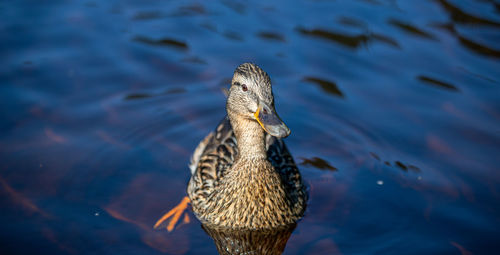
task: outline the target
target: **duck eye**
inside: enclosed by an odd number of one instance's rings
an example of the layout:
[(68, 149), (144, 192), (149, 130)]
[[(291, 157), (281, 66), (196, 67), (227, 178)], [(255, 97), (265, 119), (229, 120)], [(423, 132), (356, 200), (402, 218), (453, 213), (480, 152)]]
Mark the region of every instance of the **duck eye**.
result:
[(247, 91), (248, 89), (246, 85), (244, 84), (241, 85), (243, 91)]

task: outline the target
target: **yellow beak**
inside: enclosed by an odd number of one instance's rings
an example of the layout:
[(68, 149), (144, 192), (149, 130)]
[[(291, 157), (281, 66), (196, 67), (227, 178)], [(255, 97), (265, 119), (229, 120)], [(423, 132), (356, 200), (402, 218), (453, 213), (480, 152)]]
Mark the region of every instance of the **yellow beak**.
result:
[[(265, 105), (259, 105), (258, 109), (254, 114), (254, 116), (257, 121), (265, 131), (273, 136), (280, 138), (286, 137), (291, 133), (287, 126), (283, 122), (279, 117), (274, 109), (269, 107)], [(262, 111), (263, 107), (269, 110)]]

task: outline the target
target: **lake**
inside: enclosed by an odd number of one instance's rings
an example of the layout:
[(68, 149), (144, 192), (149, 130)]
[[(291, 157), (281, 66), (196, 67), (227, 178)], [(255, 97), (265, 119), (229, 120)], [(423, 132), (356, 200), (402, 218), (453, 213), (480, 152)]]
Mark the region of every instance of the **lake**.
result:
[(491, 254), (500, 249), (500, 30), (500, 2), (492, 0), (464, 0), (397, 1), (391, 0), (315, 1), (137, 1), (88, 1), (4, 1), (0, 3), (0, 106), (0, 194), (1, 216), (0, 253), (8, 254), (218, 254), (214, 241), (189, 209), (181, 224), (172, 231), (152, 228), (155, 222), (185, 196), (190, 173), (187, 165), (192, 152), (203, 137), (213, 130), (226, 113), (224, 89), (228, 88), (234, 69), (241, 63), (254, 62), (268, 72), (272, 80), (277, 112), (293, 133), (285, 140), (309, 188), (308, 209), (286, 243), (284, 254)]

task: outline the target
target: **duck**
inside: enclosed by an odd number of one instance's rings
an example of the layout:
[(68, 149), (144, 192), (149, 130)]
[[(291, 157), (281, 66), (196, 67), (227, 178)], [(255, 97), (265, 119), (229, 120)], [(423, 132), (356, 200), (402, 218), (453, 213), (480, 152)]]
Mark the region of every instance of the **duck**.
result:
[[(187, 195), (178, 206), (167, 213), (155, 224), (155, 229), (172, 215), (179, 220), (180, 215), (179, 210), (184, 210), (190, 202), (195, 216), (206, 226), (222, 228), (255, 230), (276, 228), (294, 224), (303, 217), (308, 199), (307, 190), (296, 164), (283, 139), (290, 135), (291, 131), (277, 114), (269, 75), (254, 63), (243, 63), (235, 69), (228, 92), (226, 104), (227, 114), (214, 130), (207, 135), (198, 145), (194, 151), (189, 164), (191, 175), (187, 188)], [(170, 222), (166, 229), (170, 231), (175, 223)]]

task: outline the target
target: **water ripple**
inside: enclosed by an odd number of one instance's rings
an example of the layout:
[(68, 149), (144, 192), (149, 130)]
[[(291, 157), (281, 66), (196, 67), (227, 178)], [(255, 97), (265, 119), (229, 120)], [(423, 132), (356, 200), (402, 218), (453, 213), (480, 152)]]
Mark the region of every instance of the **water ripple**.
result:
[(390, 19), (388, 23), (404, 31), (417, 36), (429, 39), (431, 39), (435, 40), (435, 37), (431, 34), (420, 29), (415, 26), (408, 23), (404, 22), (394, 19)]
[(324, 91), (330, 94), (343, 98), (345, 97), (341, 90), (340, 90), (336, 84), (330, 81), (313, 77), (306, 76), (303, 80), (310, 83), (317, 85)]
[(300, 165), (308, 166), (312, 166), (321, 170), (326, 170), (335, 171), (339, 170), (337, 168), (331, 165), (325, 160), (318, 157), (306, 158), (302, 157), (302, 163), (301, 161)]
[(259, 37), (266, 40), (273, 41), (285, 42), (286, 41), (284, 36), (280, 34), (275, 32), (265, 31), (260, 31), (262, 32), (258, 32), (257, 35)]
[(328, 40), (347, 47), (355, 49), (363, 47), (367, 45), (371, 42), (381, 42), (399, 49), (399, 45), (396, 40), (384, 35), (370, 33), (366, 33), (355, 35), (349, 35), (321, 29), (307, 29), (299, 27), (297, 31), (303, 35), (315, 37)]
[(478, 43), (473, 41), (472, 40), (465, 37), (457, 34), (457, 36), (461, 44), (466, 48), (478, 54), (491, 57), (500, 58), (500, 51)]
[(420, 75), (416, 78), (420, 81), (426, 84), (428, 84), (436, 87), (441, 88), (452, 91), (460, 91), (456, 86), (446, 82), (440, 81), (436, 79), (428, 77), (429, 76)]
[(467, 13), (461, 10), (457, 7), (445, 0), (438, 0), (437, 2), (439, 3), (450, 16), (450, 17), (453, 21), (454, 22), (460, 24), (476, 25), (483, 26), (489, 26), (500, 27), (500, 23), (486, 19), (478, 17), (475, 16)]
[(161, 46), (173, 48), (182, 50), (186, 50), (189, 48), (188, 47), (187, 43), (177, 40), (169, 38), (153, 39), (148, 37), (142, 36), (138, 35), (140, 36), (136, 36), (131, 40), (138, 42), (149, 45), (154, 46)]

